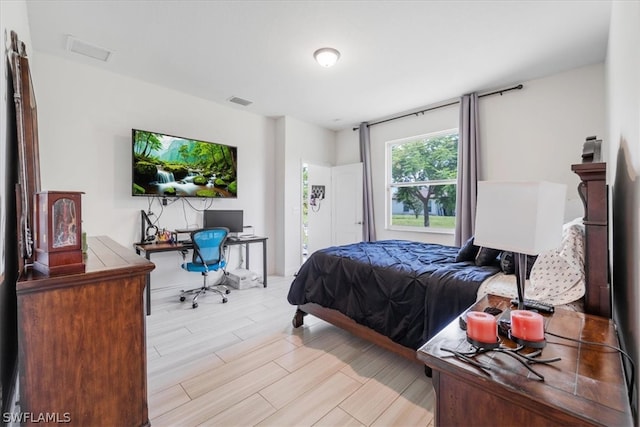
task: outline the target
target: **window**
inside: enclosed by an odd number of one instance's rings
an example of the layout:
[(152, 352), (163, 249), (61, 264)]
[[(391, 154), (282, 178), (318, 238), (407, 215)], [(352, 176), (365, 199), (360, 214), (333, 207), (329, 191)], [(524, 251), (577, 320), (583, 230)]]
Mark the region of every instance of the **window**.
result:
[(445, 131), (387, 142), (387, 228), (415, 231), (431, 231), (440, 230), (453, 233), (455, 226), (456, 192), (458, 145), (458, 129)]

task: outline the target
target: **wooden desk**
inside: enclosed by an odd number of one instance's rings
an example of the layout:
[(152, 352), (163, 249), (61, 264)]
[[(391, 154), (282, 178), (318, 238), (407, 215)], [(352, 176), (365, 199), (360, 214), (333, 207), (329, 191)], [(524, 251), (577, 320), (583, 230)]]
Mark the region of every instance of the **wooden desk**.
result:
[[(266, 244), (268, 237), (252, 236), (235, 239), (226, 239), (225, 246), (245, 245), (245, 264), (247, 269), (250, 269), (250, 257), (249, 244), (262, 243), (263, 259), (263, 286), (267, 288), (267, 251)], [(144, 252), (147, 260), (151, 260), (151, 255), (155, 253), (189, 250), (193, 249), (193, 243), (148, 243), (142, 244), (138, 243), (133, 245), (138, 255)], [(150, 271), (146, 280), (146, 309), (147, 315), (151, 315), (151, 292)]]
[[(474, 359), (491, 367), (487, 375), (471, 365), (456, 359), (442, 347), (466, 352), (470, 347), (457, 318), (417, 351), (418, 358), (433, 369), (433, 382), (437, 398), (435, 422), (437, 426), (463, 425), (498, 425), (502, 424), (534, 426), (575, 425), (629, 426), (633, 423), (629, 405), (620, 354), (614, 350), (604, 347), (578, 343), (546, 334), (547, 344), (542, 353), (543, 358), (562, 357), (561, 361), (547, 365), (537, 364), (531, 366), (545, 377), (545, 382), (540, 381), (522, 365), (509, 356), (495, 352), (486, 353)], [(554, 314), (545, 316), (545, 331), (571, 338), (619, 346), (613, 323), (610, 319), (558, 309)], [(509, 307), (507, 299), (488, 295), (469, 309), (481, 311), (488, 305), (504, 309)], [(503, 345), (514, 347), (514, 343), (503, 337)]]
[(49, 422), (37, 422), (37, 418), (24, 419), (23, 425), (58, 425), (55, 421), (80, 426), (114, 425), (123, 426), (149, 426), (147, 399), (147, 381), (145, 321), (143, 302), (143, 292), (146, 274), (154, 268), (153, 264), (105, 236), (89, 238), (85, 273), (49, 276), (31, 269), (21, 276), (16, 285), (19, 352), (19, 375), (20, 409), (22, 414), (31, 414), (35, 417), (53, 414)]

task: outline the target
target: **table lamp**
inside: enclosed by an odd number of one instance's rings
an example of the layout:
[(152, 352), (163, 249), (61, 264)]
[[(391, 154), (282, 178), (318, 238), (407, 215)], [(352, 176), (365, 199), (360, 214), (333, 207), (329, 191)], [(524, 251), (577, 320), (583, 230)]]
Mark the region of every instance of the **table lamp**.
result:
[(537, 255), (542, 252), (557, 248), (561, 242), (566, 190), (566, 185), (547, 182), (518, 182), (482, 181), (478, 184), (474, 245), (513, 252), (516, 266), (516, 276), (518, 299), (518, 309), (523, 311), (524, 307), (527, 255)]

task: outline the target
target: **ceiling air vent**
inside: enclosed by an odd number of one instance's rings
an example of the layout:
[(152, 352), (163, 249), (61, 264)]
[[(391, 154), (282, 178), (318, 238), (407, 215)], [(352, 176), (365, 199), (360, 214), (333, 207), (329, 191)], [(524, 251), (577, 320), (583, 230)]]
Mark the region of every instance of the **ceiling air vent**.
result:
[(95, 46), (80, 40), (72, 36), (68, 36), (67, 41), (67, 49), (68, 51), (76, 53), (96, 59), (105, 62), (112, 56), (112, 52), (103, 48)]
[(253, 103), (254, 102), (244, 99), (234, 96), (233, 96), (227, 100), (230, 102), (235, 103), (243, 106), (247, 106)]

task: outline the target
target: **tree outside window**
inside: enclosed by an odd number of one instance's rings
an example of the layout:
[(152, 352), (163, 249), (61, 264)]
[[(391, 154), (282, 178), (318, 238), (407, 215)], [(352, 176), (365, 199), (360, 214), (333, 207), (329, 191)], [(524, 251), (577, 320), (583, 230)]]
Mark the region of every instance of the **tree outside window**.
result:
[(458, 131), (456, 129), (442, 132), (387, 142), (388, 186), (388, 205), (389, 211), (387, 224), (392, 228), (404, 228), (420, 230), (431, 229), (455, 230), (455, 220), (458, 141)]

